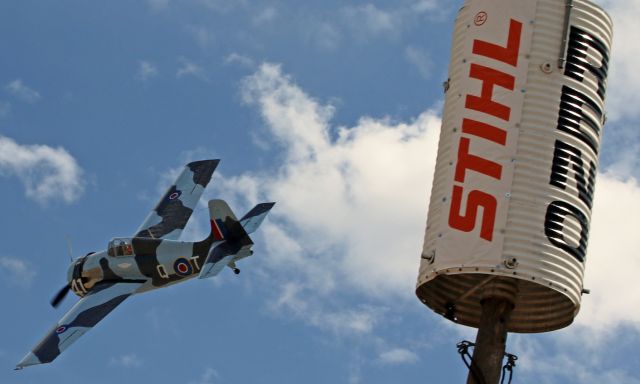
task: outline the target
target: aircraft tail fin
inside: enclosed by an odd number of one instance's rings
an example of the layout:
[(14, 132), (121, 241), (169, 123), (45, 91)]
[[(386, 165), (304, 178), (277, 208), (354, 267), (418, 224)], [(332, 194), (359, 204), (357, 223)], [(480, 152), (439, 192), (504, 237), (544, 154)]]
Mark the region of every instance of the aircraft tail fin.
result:
[(229, 206), (224, 200), (216, 199), (209, 201), (208, 206), (209, 205), (211, 229), (211, 234), (215, 241), (230, 240), (236, 238), (240, 238), (246, 234)]
[(209, 201), (209, 205), (211, 225), (211, 234), (216, 241), (228, 240), (229, 241), (237, 240), (245, 236), (254, 232), (261, 224), (264, 220), (266, 216), (275, 204), (274, 202), (262, 203), (258, 204), (248, 212), (239, 220), (236, 217), (229, 206), (224, 200), (216, 199)]
[(249, 235), (257, 229), (275, 203), (262, 203), (257, 205), (246, 214), (238, 221), (235, 216), (225, 201), (217, 199), (209, 201), (209, 205), (211, 221), (211, 236), (216, 242), (209, 251), (200, 273), (199, 278), (205, 278), (217, 275), (225, 266), (230, 266), (237, 274), (239, 271), (235, 266), (236, 261), (249, 256), (254, 252), (251, 249), (253, 243)]

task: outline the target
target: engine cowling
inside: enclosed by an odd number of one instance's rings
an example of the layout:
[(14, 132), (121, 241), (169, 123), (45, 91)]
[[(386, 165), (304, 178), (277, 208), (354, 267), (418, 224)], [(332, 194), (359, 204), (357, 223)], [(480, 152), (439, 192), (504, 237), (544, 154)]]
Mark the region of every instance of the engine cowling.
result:
[(88, 288), (85, 284), (90, 280), (82, 276), (83, 268), (85, 262), (87, 258), (91, 253), (90, 253), (85, 256), (79, 258), (73, 262), (69, 268), (68, 274), (69, 282), (69, 286), (74, 293), (80, 297), (84, 297), (88, 292)]

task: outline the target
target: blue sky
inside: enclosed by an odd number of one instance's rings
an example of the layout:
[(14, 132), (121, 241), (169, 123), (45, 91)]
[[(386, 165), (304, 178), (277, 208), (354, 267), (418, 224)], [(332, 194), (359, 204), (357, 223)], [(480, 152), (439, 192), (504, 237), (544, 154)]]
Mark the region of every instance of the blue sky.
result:
[[(308, 4), (287, 1), (150, 0), (124, 2), (0, 2), (0, 180), (2, 199), (0, 258), (0, 301), (5, 308), (0, 319), (0, 383), (148, 382), (167, 383), (318, 383), (463, 382), (467, 374), (454, 346), (458, 340), (474, 338), (475, 330), (450, 324), (418, 302), (414, 292), (437, 142), (453, 19), (460, 2), (413, 0), (390, 2), (315, 2)], [(640, 0), (600, 2), (614, 17), (615, 36), (607, 104), (608, 116), (596, 193), (585, 285), (592, 290), (572, 327), (544, 335), (510, 335), (507, 350), (520, 356), (515, 372), (517, 383), (640, 382), (635, 346), (640, 339), (640, 292), (633, 287), (640, 262), (635, 251), (640, 247), (640, 188), (638, 178), (640, 78), (638, 74)], [(131, 235), (185, 162), (205, 158), (222, 159), (203, 200), (223, 196), (240, 215), (259, 200), (279, 203), (256, 235), (255, 256), (242, 262), (240, 277), (227, 271), (211, 281), (194, 281), (131, 298), (52, 363), (14, 373), (13, 367), (76, 300), (71, 295), (57, 311), (47, 302), (64, 283), (68, 261), (67, 238), (71, 239), (74, 256), (105, 248), (110, 237)], [(203, 204), (193, 216), (182, 238), (193, 241), (205, 236), (207, 213)]]

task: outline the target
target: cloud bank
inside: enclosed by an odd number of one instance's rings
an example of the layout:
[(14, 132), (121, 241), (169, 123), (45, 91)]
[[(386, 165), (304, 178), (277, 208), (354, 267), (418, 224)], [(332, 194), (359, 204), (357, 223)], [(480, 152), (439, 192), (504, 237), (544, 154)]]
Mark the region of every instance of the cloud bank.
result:
[[(355, 127), (332, 127), (330, 122), (335, 109), (330, 105), (322, 105), (305, 93), (276, 65), (263, 64), (255, 74), (245, 79), (242, 86), (243, 100), (259, 109), (273, 140), (284, 148), (284, 156), (275, 176), (264, 177), (248, 174), (228, 181), (240, 187), (262, 193), (279, 203), (275, 212), (280, 224), (269, 228), (267, 238), (277, 238), (275, 242), (268, 241), (274, 266), (292, 263), (307, 272), (311, 281), (322, 275), (322, 290), (331, 290), (336, 278), (352, 288), (373, 296), (384, 297), (402, 295), (411, 290), (415, 280), (426, 214), (426, 192), (430, 187), (436, 152), (428, 150), (436, 146), (440, 120), (433, 112), (427, 111), (410, 123), (397, 123), (387, 119), (362, 118)], [(286, 252), (278, 251), (284, 245)]]

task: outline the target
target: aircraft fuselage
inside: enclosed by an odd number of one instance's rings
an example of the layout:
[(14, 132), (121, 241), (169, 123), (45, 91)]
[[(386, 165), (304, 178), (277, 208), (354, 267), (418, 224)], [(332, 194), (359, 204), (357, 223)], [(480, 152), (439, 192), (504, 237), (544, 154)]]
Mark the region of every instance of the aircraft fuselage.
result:
[(111, 241), (108, 249), (78, 258), (70, 266), (68, 272), (68, 280), (72, 289), (78, 296), (83, 297), (99, 282), (137, 281), (145, 282), (136, 293), (166, 286), (197, 276), (207, 256), (210, 247), (218, 244), (203, 241), (197, 242), (190, 242), (166, 240), (143, 238), (118, 238)]

